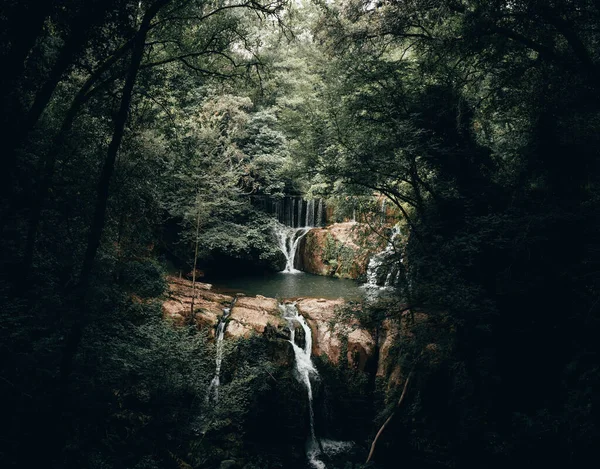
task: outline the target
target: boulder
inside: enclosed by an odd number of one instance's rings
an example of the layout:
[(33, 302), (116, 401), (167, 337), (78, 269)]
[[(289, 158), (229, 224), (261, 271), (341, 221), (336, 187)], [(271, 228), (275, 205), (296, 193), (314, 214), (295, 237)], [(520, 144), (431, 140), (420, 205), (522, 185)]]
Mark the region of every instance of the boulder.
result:
[(248, 337), (254, 333), (263, 334), (267, 328), (267, 326), (271, 326), (277, 330), (284, 326), (284, 322), (280, 314), (277, 300), (272, 298), (267, 298), (258, 294), (256, 297), (239, 297), (234, 306), (231, 312), (226, 330), (226, 337)]
[[(379, 335), (379, 341), (380, 347), (377, 368), (377, 376), (386, 378), (388, 390), (400, 385), (403, 377), (403, 371), (397, 358), (390, 355), (392, 348), (395, 344), (401, 343), (405, 343), (414, 339), (415, 335), (415, 328), (424, 326), (427, 327), (428, 316), (424, 313), (407, 310), (402, 313), (402, 319), (400, 323), (388, 320), (384, 320), (382, 329)], [(434, 343), (426, 345), (425, 349), (430, 354), (438, 352), (439, 348), (437, 344)], [(427, 360), (431, 361), (429, 355)]]
[(367, 225), (350, 222), (332, 224), (324, 228), (316, 228), (311, 230), (302, 241), (300, 248), (300, 261), (304, 271), (319, 275), (356, 279), (366, 274), (369, 257), (375, 252), (379, 252), (385, 243), (383, 239), (372, 232)]
[(383, 323), (383, 327), (380, 333), (379, 342), (380, 343), (379, 356), (377, 372), (377, 377), (383, 377), (387, 374), (389, 365), (389, 357), (391, 348), (398, 339), (400, 333), (396, 324), (389, 320), (385, 320)]

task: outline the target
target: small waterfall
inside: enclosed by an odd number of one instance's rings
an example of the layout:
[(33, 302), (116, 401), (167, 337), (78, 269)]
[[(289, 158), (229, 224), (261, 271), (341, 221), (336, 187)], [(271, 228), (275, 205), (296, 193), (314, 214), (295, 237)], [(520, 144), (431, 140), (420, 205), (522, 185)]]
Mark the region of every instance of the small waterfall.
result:
[[(312, 386), (310, 380), (311, 376), (318, 376), (318, 373), (311, 360), (312, 344), (312, 332), (305, 319), (299, 313), (295, 303), (279, 304), (280, 311), (287, 322), (290, 333), (290, 342), (293, 348), (295, 356), (296, 376), (299, 381), (306, 387), (308, 399), (310, 426), (310, 434), (306, 450), (309, 463), (316, 469), (325, 469), (325, 464), (317, 457), (321, 455), (320, 446), (315, 434), (313, 402)], [(301, 325), (305, 335), (305, 341), (304, 348), (300, 348), (295, 342), (295, 322)]]
[(323, 208), (323, 200), (321, 199), (319, 199), (318, 209), (317, 213), (316, 226), (322, 226)]
[(387, 219), (386, 207), (386, 203), (387, 199), (385, 198), (383, 198), (381, 209), (381, 218), (382, 218), (381, 222), (384, 224), (386, 223)]
[(291, 227), (321, 226), (327, 222), (326, 202), (322, 199), (314, 199), (306, 200), (300, 196), (288, 196), (278, 197), (266, 195), (250, 195), (250, 201), (253, 206), (262, 211), (274, 216), (279, 223)]
[(379, 253), (372, 256), (367, 267), (367, 280), (364, 286), (368, 288), (390, 288), (397, 284), (400, 276), (400, 268), (397, 264), (395, 257), (395, 250), (394, 241), (399, 233), (398, 227), (393, 227), (392, 235), (385, 249)]
[(303, 201), (301, 198), (298, 202), (298, 212), (297, 221), (295, 227), (300, 227), (302, 218)]
[(297, 227), (297, 221), (295, 220), (296, 210), (296, 205), (297, 201), (294, 197), (294, 199), (292, 199), (292, 203), (290, 207), (290, 220), (291, 218), (290, 226), (295, 227)]
[(314, 225), (314, 207), (315, 201), (312, 199), (307, 201), (307, 206), (306, 217), (305, 226), (308, 227), (313, 227)]
[(295, 260), (300, 241), (312, 227), (321, 226), (326, 222), (325, 202), (321, 199), (305, 200), (301, 197), (289, 196), (277, 199), (264, 196), (257, 196), (251, 199), (254, 205), (275, 216), (277, 220), (273, 228), (279, 248), (286, 258), (286, 264), (283, 273), (296, 273), (301, 272), (294, 268)]
[(214, 402), (218, 402), (219, 395), (220, 377), (221, 366), (223, 357), (223, 344), (224, 334), (228, 318), (237, 300), (237, 297), (233, 299), (230, 307), (223, 309), (223, 314), (221, 317), (217, 326), (216, 337), (216, 361), (215, 374), (208, 388), (206, 398), (207, 403), (211, 401), (211, 395)]
[(302, 238), (307, 234), (311, 227), (292, 228), (281, 224), (276, 224), (274, 228), (278, 243), (279, 248), (286, 258), (286, 265), (283, 272), (288, 273), (299, 273), (300, 271), (294, 268), (294, 263), (299, 243)]

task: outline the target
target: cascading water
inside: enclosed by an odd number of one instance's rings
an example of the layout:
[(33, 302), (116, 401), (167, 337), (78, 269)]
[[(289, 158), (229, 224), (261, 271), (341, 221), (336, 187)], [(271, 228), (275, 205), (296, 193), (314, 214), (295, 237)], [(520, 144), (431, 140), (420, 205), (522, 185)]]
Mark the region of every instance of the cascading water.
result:
[(381, 252), (371, 257), (367, 267), (367, 281), (365, 285), (366, 288), (376, 289), (393, 287), (394, 284), (397, 283), (400, 275), (400, 268), (395, 257), (395, 248), (394, 241), (399, 233), (399, 229), (396, 225), (392, 230), (392, 235), (385, 249)]
[(322, 225), (323, 215), (323, 200), (319, 198), (319, 202), (318, 206), (316, 224), (317, 226), (321, 226)]
[(281, 251), (284, 255), (286, 259), (286, 264), (284, 270), (281, 272), (288, 273), (299, 273), (300, 271), (294, 268), (295, 259), (300, 240), (307, 234), (311, 227), (294, 228), (285, 226), (281, 224), (276, 224), (274, 227), (274, 231), (277, 238), (278, 246)]
[[(283, 273), (299, 273), (300, 271), (295, 268), (295, 260), (298, 248), (301, 240), (308, 232), (313, 227), (322, 225), (324, 214), (324, 204), (322, 199), (318, 199), (318, 206), (316, 200), (306, 200), (296, 197), (286, 197), (282, 199), (275, 201), (273, 207), (273, 213), (277, 216), (278, 222), (274, 224), (274, 231), (279, 249), (284, 255), (286, 259), (286, 264)], [(266, 207), (268, 211), (268, 203), (263, 200)], [(315, 216), (315, 204), (317, 208)], [(304, 220), (302, 216), (304, 213)]]
[(278, 197), (263, 195), (254, 195), (249, 198), (253, 206), (275, 217), (279, 223), (289, 227), (309, 227), (322, 226), (326, 221), (326, 206), (323, 199), (311, 199), (307, 200), (299, 196), (290, 196)]
[(314, 226), (314, 200), (308, 200), (307, 203), (307, 207), (305, 225), (306, 227), (310, 227)]
[(237, 297), (233, 299), (230, 307), (223, 309), (223, 314), (221, 317), (217, 326), (216, 337), (216, 361), (215, 374), (208, 388), (206, 398), (207, 403), (211, 401), (218, 402), (220, 381), (220, 373), (223, 356), (223, 341), (227, 320), (237, 300)]
[[(325, 469), (325, 464), (318, 458), (321, 454), (320, 446), (316, 437), (314, 421), (313, 398), (311, 380), (311, 376), (318, 377), (318, 373), (311, 360), (312, 344), (312, 332), (305, 319), (299, 313), (295, 303), (279, 304), (280, 311), (287, 322), (290, 332), (290, 342), (293, 348), (295, 356), (296, 375), (298, 380), (304, 385), (307, 391), (310, 423), (310, 433), (306, 449), (308, 461), (315, 469)], [(304, 332), (305, 338), (305, 343), (303, 348), (299, 347), (295, 342), (295, 323), (299, 323)]]

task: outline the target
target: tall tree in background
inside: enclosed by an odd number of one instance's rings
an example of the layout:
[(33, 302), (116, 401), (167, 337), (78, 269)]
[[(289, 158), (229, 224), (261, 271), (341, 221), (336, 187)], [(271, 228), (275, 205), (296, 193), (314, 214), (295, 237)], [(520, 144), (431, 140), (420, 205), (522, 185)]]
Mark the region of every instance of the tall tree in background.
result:
[[(587, 331), (597, 330), (598, 260), (595, 247), (598, 229), (598, 150), (596, 129), (600, 115), (600, 97), (596, 77), (600, 51), (597, 47), (598, 8), (594, 2), (449, 2), (443, 5), (419, 2), (383, 2), (366, 7), (358, 1), (331, 8), (320, 37), (331, 47), (334, 74), (321, 96), (332, 128), (316, 128), (313, 135), (326, 134), (307, 164), (328, 175), (331, 183), (352, 183), (386, 194), (403, 212), (412, 229), (403, 259), (407, 270), (407, 300), (434, 316), (445, 310), (453, 320), (446, 365), (454, 371), (449, 379), (432, 370), (414, 374), (413, 386), (447, 388), (448, 394), (415, 396), (408, 414), (421, 419), (422, 439), (412, 440), (399, 426), (387, 430), (418, 455), (435, 465), (441, 453), (449, 454), (446, 463), (461, 466), (484, 460), (492, 468), (534, 452), (545, 455), (546, 463), (582, 461), (599, 428), (575, 429), (569, 421), (574, 414), (589, 421), (590, 382), (597, 380), (597, 369), (588, 359), (595, 353)], [(454, 417), (433, 429), (428, 423), (440, 409)], [(374, 460), (394, 460), (394, 437), (388, 436), (390, 444)], [(488, 431), (479, 433), (484, 420)], [(413, 425), (408, 417), (402, 425)]]
[[(3, 405), (5, 415), (22, 415), (17, 423), (2, 429), (2, 440), (15, 442), (10, 450), (1, 450), (3, 460), (16, 461), (26, 442), (56, 427), (44, 445), (48, 459), (61, 465), (70, 443), (79, 436), (77, 426), (90, 427), (91, 422), (76, 413), (87, 399), (113, 399), (101, 384), (95, 389), (84, 384), (93, 373), (88, 364), (91, 356), (110, 360), (112, 347), (119, 346), (121, 329), (112, 345), (106, 334), (109, 316), (117, 328), (139, 327), (139, 320), (162, 335), (163, 325), (118, 314), (130, 308), (128, 295), (156, 296), (164, 287), (160, 272), (149, 258), (149, 246), (156, 242), (156, 231), (161, 214), (160, 188), (173, 188), (164, 181), (170, 150), (181, 135), (161, 119), (171, 116), (171, 107), (180, 105), (189, 91), (199, 89), (211, 80), (222, 81), (242, 77), (259, 65), (253, 50), (254, 40), (248, 27), (250, 17), (276, 15), (282, 4), (237, 1), (232, 3), (158, 0), (146, 2), (48, 2), (38, 11), (23, 3), (3, 9), (0, 19), (5, 25), (32, 12), (30, 29), (7, 28), (2, 35), (2, 50), (11, 66), (4, 77), (2, 120), (11, 138), (4, 145), (2, 216), (2, 323), (3, 372), (2, 389), (12, 396)], [(210, 164), (228, 166), (227, 148), (214, 156)], [(108, 366), (99, 381), (118, 369)], [(140, 290), (138, 276), (147, 276), (144, 289)], [(187, 340), (166, 334), (170, 343)], [(149, 303), (143, 314), (157, 313)], [(44, 370), (45, 378), (40, 383), (38, 370)], [(27, 36), (28, 45), (20, 42), (19, 36)]]

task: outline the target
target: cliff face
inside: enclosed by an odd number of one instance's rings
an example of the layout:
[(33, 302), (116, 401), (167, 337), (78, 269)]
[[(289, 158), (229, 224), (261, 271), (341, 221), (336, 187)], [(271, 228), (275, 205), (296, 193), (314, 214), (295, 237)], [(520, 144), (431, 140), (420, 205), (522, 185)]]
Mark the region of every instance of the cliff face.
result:
[[(305, 319), (311, 330), (313, 342), (312, 356), (324, 356), (333, 365), (346, 366), (362, 371), (369, 371), (386, 380), (389, 386), (395, 386), (400, 382), (402, 374), (398, 362), (396, 344), (412, 340), (413, 328), (426, 325), (429, 317), (422, 313), (406, 311), (402, 314), (401, 328), (396, 322), (386, 320), (377, 334), (361, 327), (355, 319), (339, 319), (338, 310), (346, 305), (343, 299), (332, 300), (315, 298), (300, 298), (295, 301), (298, 311)], [(272, 339), (276, 355), (290, 358), (288, 322), (283, 319), (277, 299), (257, 295), (253, 297), (239, 296), (229, 315), (225, 335), (225, 340), (246, 339), (254, 335), (261, 335)], [(200, 329), (208, 329), (213, 336), (224, 309), (230, 307), (234, 297), (213, 292), (209, 284), (197, 283), (194, 304), (196, 325)], [(192, 281), (169, 276), (169, 295), (163, 304), (163, 316), (177, 325), (182, 325), (190, 322), (192, 290)], [(436, 344), (431, 344), (427, 347), (430, 358), (435, 356)], [(300, 343), (304, 340), (302, 329), (298, 328), (296, 338)]]
[[(336, 309), (344, 305), (344, 299), (331, 300), (312, 298), (303, 298), (296, 301), (299, 313), (306, 319), (313, 335), (313, 347), (312, 352), (313, 356), (325, 355), (330, 363), (337, 364), (347, 360), (348, 365), (363, 371), (369, 361), (375, 359), (376, 340), (369, 331), (360, 328), (356, 321), (336, 321)], [(225, 334), (225, 338), (247, 338), (255, 334), (268, 334), (283, 339), (290, 337), (286, 321), (282, 319), (277, 300), (259, 295), (255, 297), (239, 296), (229, 316)], [(234, 297), (213, 292), (209, 284), (197, 283), (194, 302), (195, 322), (198, 328), (207, 328), (213, 335), (224, 309), (231, 305)], [(192, 292), (192, 281), (169, 276), (169, 296), (163, 304), (163, 316), (178, 325), (182, 325), (190, 321)], [(340, 356), (344, 350), (347, 357)]]
[(337, 223), (324, 228), (314, 228), (305, 237), (300, 247), (300, 262), (302, 270), (313, 274), (343, 278), (356, 279), (366, 274), (369, 257), (384, 248), (385, 243), (384, 239), (372, 233), (367, 225), (351, 222)]

